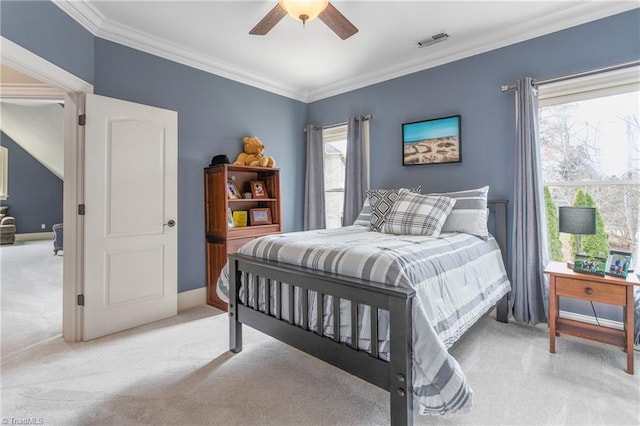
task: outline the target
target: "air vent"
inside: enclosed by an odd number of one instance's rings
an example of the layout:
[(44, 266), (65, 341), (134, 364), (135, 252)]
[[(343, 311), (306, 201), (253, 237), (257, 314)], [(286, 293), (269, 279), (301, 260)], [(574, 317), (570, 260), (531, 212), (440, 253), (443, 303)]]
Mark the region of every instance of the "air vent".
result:
[(447, 40), (449, 36), (446, 32), (442, 31), (429, 37), (423, 40), (418, 41), (417, 43), (420, 48), (428, 46)]

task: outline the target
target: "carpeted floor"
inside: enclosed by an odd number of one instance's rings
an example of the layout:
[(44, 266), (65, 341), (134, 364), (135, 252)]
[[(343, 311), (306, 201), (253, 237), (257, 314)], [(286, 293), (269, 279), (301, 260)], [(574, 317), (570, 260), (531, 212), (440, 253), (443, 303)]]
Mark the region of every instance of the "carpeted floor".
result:
[[(53, 257), (49, 242), (24, 244), (0, 248), (2, 291), (2, 417), (4, 425), (30, 417), (47, 425), (157, 425), (164, 424), (187, 425), (310, 425), (314, 424), (371, 425), (388, 423), (388, 393), (246, 327), (243, 352), (234, 356), (227, 351), (228, 317), (219, 311), (203, 305), (169, 319), (85, 343), (65, 343), (61, 337), (61, 257)], [(472, 412), (445, 418), (415, 417), (415, 424), (455, 425), (640, 424), (640, 372), (633, 377), (625, 372), (625, 355), (616, 348), (568, 337), (559, 337), (556, 354), (549, 354), (547, 328), (498, 323), (490, 317), (479, 322), (452, 350), (468, 376), (475, 392)], [(636, 370), (640, 370), (640, 358), (636, 352)]]

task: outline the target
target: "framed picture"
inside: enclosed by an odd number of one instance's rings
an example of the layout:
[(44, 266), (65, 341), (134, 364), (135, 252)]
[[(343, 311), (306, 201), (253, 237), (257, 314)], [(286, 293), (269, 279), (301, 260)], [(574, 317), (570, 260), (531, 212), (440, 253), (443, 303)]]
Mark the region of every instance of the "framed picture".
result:
[(228, 199), (239, 199), (242, 197), (240, 192), (235, 184), (234, 180), (230, 178), (227, 181)]
[(574, 262), (574, 271), (577, 272), (587, 273), (601, 276), (605, 276), (605, 270), (607, 259), (599, 257), (587, 256), (589, 255), (576, 254)]
[(461, 162), (461, 115), (445, 117), (402, 124), (403, 166), (414, 165), (453, 163)]
[(263, 225), (272, 224), (271, 212), (270, 208), (253, 208), (255, 209), (250, 209), (249, 214), (249, 220), (251, 226), (258, 225)]
[(233, 219), (234, 227), (246, 227), (247, 225), (247, 211), (234, 211), (233, 214)]
[(268, 198), (268, 194), (266, 188), (266, 187), (263, 181), (250, 181), (250, 186), (252, 195), (254, 199)]
[(632, 257), (631, 253), (627, 252), (611, 250), (606, 263), (605, 272), (608, 275), (624, 278), (626, 278), (628, 274), (631, 262)]

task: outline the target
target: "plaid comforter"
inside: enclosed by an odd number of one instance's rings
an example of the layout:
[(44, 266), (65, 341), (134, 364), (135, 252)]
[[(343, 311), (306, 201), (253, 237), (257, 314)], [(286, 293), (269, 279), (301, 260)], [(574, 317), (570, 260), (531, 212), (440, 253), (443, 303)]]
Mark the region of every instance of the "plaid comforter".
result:
[[(239, 252), (246, 255), (391, 285), (413, 288), (416, 292), (412, 308), (413, 322), (413, 382), (414, 406), (420, 414), (442, 414), (465, 411), (471, 407), (472, 391), (459, 365), (447, 350), (458, 338), (501, 299), (510, 289), (499, 248), (493, 237), (486, 241), (471, 235), (458, 233), (442, 234), (438, 237), (394, 235), (372, 232), (363, 226), (350, 226), (344, 228), (271, 235), (254, 240), (241, 248)], [(228, 271), (226, 266), (218, 281), (218, 296), (228, 301)], [(385, 325), (387, 321), (380, 317), (381, 355), (387, 347)], [(325, 336), (332, 333), (332, 309), (328, 308), (325, 314)], [(341, 319), (341, 341), (349, 341), (350, 323)], [(361, 344), (368, 346), (371, 338), (364, 326), (361, 331)], [(315, 312), (309, 312), (310, 328), (314, 328)], [(341, 311), (349, 312), (349, 306), (341, 306)]]

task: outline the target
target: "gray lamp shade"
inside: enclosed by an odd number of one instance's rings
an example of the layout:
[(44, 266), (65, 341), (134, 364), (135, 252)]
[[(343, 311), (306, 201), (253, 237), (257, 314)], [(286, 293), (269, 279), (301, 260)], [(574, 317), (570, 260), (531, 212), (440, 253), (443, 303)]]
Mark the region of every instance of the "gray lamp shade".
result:
[(596, 234), (596, 209), (592, 207), (581, 207), (567, 206), (565, 207), (559, 207), (559, 232), (574, 234)]

